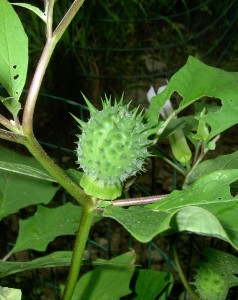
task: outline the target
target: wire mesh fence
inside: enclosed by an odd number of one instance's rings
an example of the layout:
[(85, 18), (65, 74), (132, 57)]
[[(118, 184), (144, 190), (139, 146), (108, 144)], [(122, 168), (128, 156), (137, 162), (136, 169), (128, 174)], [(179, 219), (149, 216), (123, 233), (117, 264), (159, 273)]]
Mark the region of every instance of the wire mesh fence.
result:
[[(133, 99), (135, 105), (147, 106), (146, 94), (151, 84), (157, 87), (165, 83), (177, 69), (185, 63), (188, 55), (192, 55), (218, 66), (223, 66), (225, 60), (230, 69), (234, 68), (232, 56), (235, 48), (235, 35), (237, 31), (238, 9), (238, 0), (224, 0), (221, 4), (214, 0), (194, 1), (161, 0), (139, 1), (98, 1), (86, 1), (84, 6), (63, 38), (49, 67), (43, 87), (45, 92), (41, 93), (36, 113), (35, 126), (36, 134), (44, 148), (65, 168), (75, 166), (74, 144), (78, 130), (68, 111), (82, 119), (87, 119), (88, 113), (81, 96), (80, 90), (97, 106), (101, 105), (99, 99), (105, 94), (120, 96), (124, 91), (126, 100)], [(140, 245), (119, 226), (112, 221), (102, 221), (93, 229), (88, 242), (87, 254), (90, 259), (98, 257), (109, 258), (131, 247), (137, 250), (140, 264), (145, 267), (176, 273), (175, 267), (170, 255), (170, 245), (169, 240), (157, 239), (146, 245)], [(20, 285), (23, 281), (27, 288), (23, 299), (59, 299), (59, 284), (67, 272), (58, 269), (43, 271), (31, 271), (23, 275), (15, 276), (11, 280)], [(176, 186), (177, 175), (175, 170), (161, 171), (157, 161), (151, 160), (148, 174), (142, 176), (132, 189), (133, 194), (146, 195), (173, 190)], [(30, 40), (32, 58), (36, 59), (42, 47), (44, 32), (44, 27), (40, 25), (32, 14), (29, 18), (21, 12)], [(60, 17), (71, 2), (67, 0), (60, 4), (56, 4), (56, 18)], [(68, 195), (61, 191), (57, 196), (64, 204), (68, 199)], [(64, 247), (72, 249), (73, 237), (63, 242)], [(30, 252), (28, 258), (36, 257), (38, 253)], [(190, 248), (187, 252), (189, 262)], [(12, 247), (6, 240), (6, 246)], [(35, 65), (34, 59), (30, 67)], [(62, 242), (57, 240), (56, 245)]]

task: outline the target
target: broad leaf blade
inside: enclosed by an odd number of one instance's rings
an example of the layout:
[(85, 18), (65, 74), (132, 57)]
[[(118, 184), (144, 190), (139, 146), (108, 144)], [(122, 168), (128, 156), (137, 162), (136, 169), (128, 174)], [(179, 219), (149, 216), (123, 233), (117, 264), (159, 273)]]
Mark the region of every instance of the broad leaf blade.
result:
[(0, 220), (9, 215), (15, 213), (20, 209), (28, 206), (37, 204), (39, 203), (48, 204), (52, 199), (59, 188), (59, 186), (55, 186), (51, 183), (46, 181), (35, 179), (26, 180), (25, 177), (17, 174), (6, 172), (1, 171), (0, 182)]
[(71, 261), (72, 256), (72, 252), (70, 251), (59, 251), (52, 253), (43, 257), (38, 258), (31, 261), (17, 262), (0, 260), (0, 278), (2, 278), (9, 275), (28, 270), (31, 270), (39, 268), (61, 267), (65, 266), (69, 266)]
[(77, 284), (73, 295), (72, 300), (88, 299), (93, 300), (115, 300), (127, 295), (131, 293), (129, 286), (135, 267), (134, 265), (135, 261), (135, 253), (131, 251), (116, 257), (110, 260), (110, 265), (101, 266), (96, 268), (92, 271), (88, 272), (80, 278)]
[(199, 206), (204, 208), (208, 208), (213, 206), (222, 205), (226, 205), (226, 206), (235, 204), (237, 201), (237, 197), (233, 197), (230, 192), (230, 184), (238, 179), (238, 169), (230, 169), (228, 170), (222, 170), (213, 172), (199, 179), (192, 185), (185, 190), (180, 191), (176, 190), (158, 202), (148, 205), (145, 207), (155, 210), (160, 210), (168, 212), (166, 213), (177, 211), (181, 208), (192, 205)]
[(177, 230), (181, 232), (182, 231), (192, 232), (200, 235), (204, 235), (221, 239), (230, 243), (233, 247), (238, 248), (232, 241), (220, 222), (214, 215), (207, 210), (203, 208), (195, 206), (190, 206), (185, 207), (177, 212), (176, 215)]
[[(201, 230), (205, 235), (207, 230), (207, 235), (211, 236), (218, 237), (216, 232), (221, 231), (220, 224), (225, 232), (225, 237), (222, 233), (223, 238), (230, 243), (233, 247), (238, 248), (238, 222), (237, 218), (238, 210), (238, 206), (237, 202), (238, 196), (234, 197), (231, 194), (230, 187), (232, 183), (238, 180), (238, 169), (231, 169), (229, 170), (222, 170), (214, 172), (203, 177), (198, 180), (190, 187), (183, 191), (175, 191), (159, 202), (148, 206), (154, 210), (171, 212), (180, 212), (177, 214), (184, 214), (184, 217), (189, 224), (193, 217), (196, 218), (196, 213), (192, 216), (186, 213), (186, 209), (183, 213), (181, 209), (191, 206), (198, 206), (208, 211), (217, 219), (218, 223), (211, 228), (209, 224), (204, 228), (203, 224), (209, 223), (209, 218), (213, 221), (211, 216), (206, 217), (206, 213), (201, 211), (200, 226), (198, 219), (197, 221), (196, 234)], [(177, 219), (178, 224), (183, 218)]]
[(144, 207), (136, 206), (129, 207), (128, 209), (112, 206), (106, 206), (103, 216), (112, 218), (124, 226), (131, 235), (141, 242), (146, 243), (152, 240), (156, 235), (166, 231), (170, 228), (170, 222), (173, 215), (162, 211), (155, 211), (148, 209)]
[[(20, 272), (42, 268), (62, 267), (69, 266), (70, 266), (72, 257), (72, 251), (57, 251), (48, 255), (28, 261), (24, 261), (18, 262), (20, 261), (10, 261), (0, 260), (0, 278), (3, 278), (9, 275), (11, 275)], [(88, 264), (97, 266), (98, 265), (111, 265), (110, 261), (99, 259), (98, 260), (92, 261), (87, 262), (89, 261), (84, 260), (82, 264)]]
[(175, 91), (182, 96), (182, 100), (176, 112), (179, 112), (194, 102), (204, 97), (208, 97), (221, 99), (222, 103), (221, 109), (215, 112), (211, 112), (207, 115), (201, 117), (199, 118), (211, 126), (211, 131), (209, 137), (210, 139), (216, 135), (222, 132), (231, 126), (237, 123), (238, 101), (238, 72), (228, 72), (212, 67), (206, 65), (193, 57), (190, 56), (186, 64), (178, 72), (173, 75), (166, 88), (161, 94), (152, 98), (149, 109), (146, 113), (146, 116), (149, 121), (155, 123), (157, 120), (158, 112)]
[(210, 173), (221, 170), (238, 169), (238, 150), (230, 154), (224, 155), (219, 156), (214, 159), (211, 159), (201, 162), (195, 169), (188, 177), (186, 184), (191, 184), (197, 180), (198, 179)]
[[(19, 174), (0, 169), (0, 220), (5, 217), (16, 212), (20, 209), (28, 206), (41, 203), (48, 204), (52, 199), (59, 188), (59, 186), (55, 186), (49, 181), (43, 180), (38, 178), (22, 176), (23, 175)], [(29, 168), (29, 170), (36, 169), (40, 172), (44, 173), (41, 166), (39, 164), (34, 158), (21, 155), (15, 152), (2, 147), (0, 147), (0, 161), (4, 161), (6, 166), (8, 163), (14, 167), (14, 164), (21, 164)]]
[(10, 172), (19, 174), (31, 177), (48, 181), (53, 182), (55, 182), (55, 180), (50, 176), (46, 173), (41, 170), (30, 166), (19, 164), (1, 161), (0, 162), (0, 170), (4, 170)]
[(28, 249), (32, 249), (40, 251), (46, 250), (47, 245), (58, 236), (67, 235), (72, 235), (76, 233), (79, 224), (81, 213), (81, 207), (68, 203), (64, 205), (56, 208), (51, 208), (44, 207), (39, 205), (37, 211), (34, 216), (31, 217), (26, 220), (20, 220), (20, 225), (19, 234), (16, 243), (11, 251), (13, 253), (24, 250)]
[[(172, 285), (173, 285), (173, 280), (172, 275), (168, 276), (168, 273), (159, 271), (143, 269), (139, 269), (138, 274), (136, 281), (135, 289), (136, 295), (133, 299), (134, 300), (139, 300), (150, 299), (150, 300), (159, 299), (156, 297), (160, 295), (160, 299), (167, 299), (170, 293)], [(165, 295), (167, 296), (162, 298), (163, 290)]]
[[(6, 90), (8, 92), (9, 96), (14, 98), (15, 100), (19, 100), (21, 94), (25, 83), (27, 71), (28, 61), (28, 39), (26, 35), (20, 20), (10, 4), (7, 0), (0, 0), (0, 38), (1, 42), (0, 53), (0, 82)], [(7, 104), (11, 106), (10, 102)]]
[(135, 238), (142, 242), (148, 242), (158, 234), (167, 234), (183, 230), (214, 237), (218, 237), (230, 243), (234, 248), (238, 249), (238, 222), (237, 218), (238, 210), (237, 197), (233, 197), (230, 192), (230, 186), (233, 182), (238, 180), (238, 170), (225, 170), (211, 173), (198, 180), (190, 187), (183, 191), (175, 191), (163, 199), (153, 204), (142, 207), (132, 207), (126, 209), (111, 206), (105, 207), (104, 216), (113, 218), (123, 225)]

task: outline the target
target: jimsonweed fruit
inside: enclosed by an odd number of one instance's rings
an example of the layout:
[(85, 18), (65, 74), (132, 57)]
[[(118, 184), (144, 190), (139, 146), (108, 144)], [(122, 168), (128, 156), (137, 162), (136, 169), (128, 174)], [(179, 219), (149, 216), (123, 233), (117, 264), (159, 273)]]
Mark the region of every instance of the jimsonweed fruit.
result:
[(202, 300), (225, 300), (229, 289), (223, 276), (209, 267), (209, 265), (203, 264), (202, 264), (199, 269), (198, 268), (194, 284), (196, 286), (196, 290)]
[(76, 118), (81, 127), (82, 132), (77, 143), (77, 161), (84, 173), (80, 181), (81, 186), (87, 194), (100, 199), (113, 200), (121, 195), (124, 181), (133, 176), (137, 173), (144, 170), (145, 159), (150, 155), (147, 149), (151, 142), (148, 138), (151, 133), (148, 127), (143, 122), (143, 118), (142, 113), (138, 113), (138, 108), (129, 111), (129, 104), (123, 106), (123, 98), (119, 102), (115, 101), (112, 105), (110, 98), (102, 101), (102, 111), (97, 110), (84, 96), (90, 112), (90, 117), (87, 123)]

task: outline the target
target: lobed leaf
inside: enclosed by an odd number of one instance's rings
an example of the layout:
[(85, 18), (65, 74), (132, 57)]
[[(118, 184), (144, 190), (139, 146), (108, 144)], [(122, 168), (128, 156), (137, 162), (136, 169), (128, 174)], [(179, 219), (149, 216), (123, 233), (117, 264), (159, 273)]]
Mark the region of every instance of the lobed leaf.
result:
[(153, 204), (142, 207), (131, 207), (128, 209), (110, 206), (106, 207), (103, 216), (115, 219), (120, 223), (138, 240), (142, 242), (148, 242), (158, 234), (167, 234), (180, 231), (187, 231), (205, 235), (222, 239), (231, 244), (234, 248), (238, 249), (238, 222), (237, 218), (238, 210), (237, 196), (233, 197), (230, 192), (230, 186), (234, 181), (238, 180), (238, 170), (223, 170), (211, 173), (199, 179), (190, 187), (182, 191), (175, 191), (163, 199)]
[(238, 72), (227, 72), (220, 69), (209, 66), (190, 56), (186, 64), (176, 73), (172, 77), (164, 91), (151, 99), (150, 106), (146, 113), (146, 116), (149, 122), (154, 123), (158, 122), (158, 112), (175, 91), (182, 97), (182, 99), (175, 113), (178, 113), (194, 102), (204, 97), (219, 98), (222, 103), (221, 109), (216, 111), (210, 112), (206, 115), (198, 117), (210, 126), (211, 130), (209, 135), (209, 139), (222, 132), (233, 125), (237, 123), (238, 103)]
[(14, 253), (28, 249), (32, 249), (40, 251), (46, 250), (47, 245), (58, 236), (67, 235), (72, 235), (76, 233), (79, 224), (81, 213), (81, 207), (69, 203), (56, 208), (49, 208), (39, 205), (35, 214), (35, 215), (25, 220), (20, 220), (19, 230), (19, 234), (16, 243), (10, 253)]

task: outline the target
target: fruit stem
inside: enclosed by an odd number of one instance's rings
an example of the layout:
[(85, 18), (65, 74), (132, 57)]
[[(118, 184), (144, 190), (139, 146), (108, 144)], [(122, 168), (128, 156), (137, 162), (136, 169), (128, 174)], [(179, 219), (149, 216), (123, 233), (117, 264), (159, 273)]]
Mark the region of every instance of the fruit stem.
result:
[(188, 282), (184, 274), (179, 261), (176, 245), (176, 242), (174, 242), (173, 245), (173, 251), (174, 261), (180, 278), (185, 288), (189, 294), (194, 300), (198, 300), (200, 299), (197, 294), (193, 291)]
[(73, 252), (70, 269), (68, 277), (63, 295), (63, 300), (71, 300), (79, 276), (80, 270), (82, 263), (83, 255), (91, 227), (95, 213), (94, 214), (94, 209), (91, 207), (84, 207), (82, 211), (82, 213), (79, 228), (77, 234)]
[(167, 196), (168, 195), (156, 195), (154, 196), (141, 197), (133, 198), (129, 198), (117, 200), (112, 201), (111, 204), (114, 206), (126, 206), (141, 205), (150, 204), (158, 201), (161, 200)]

